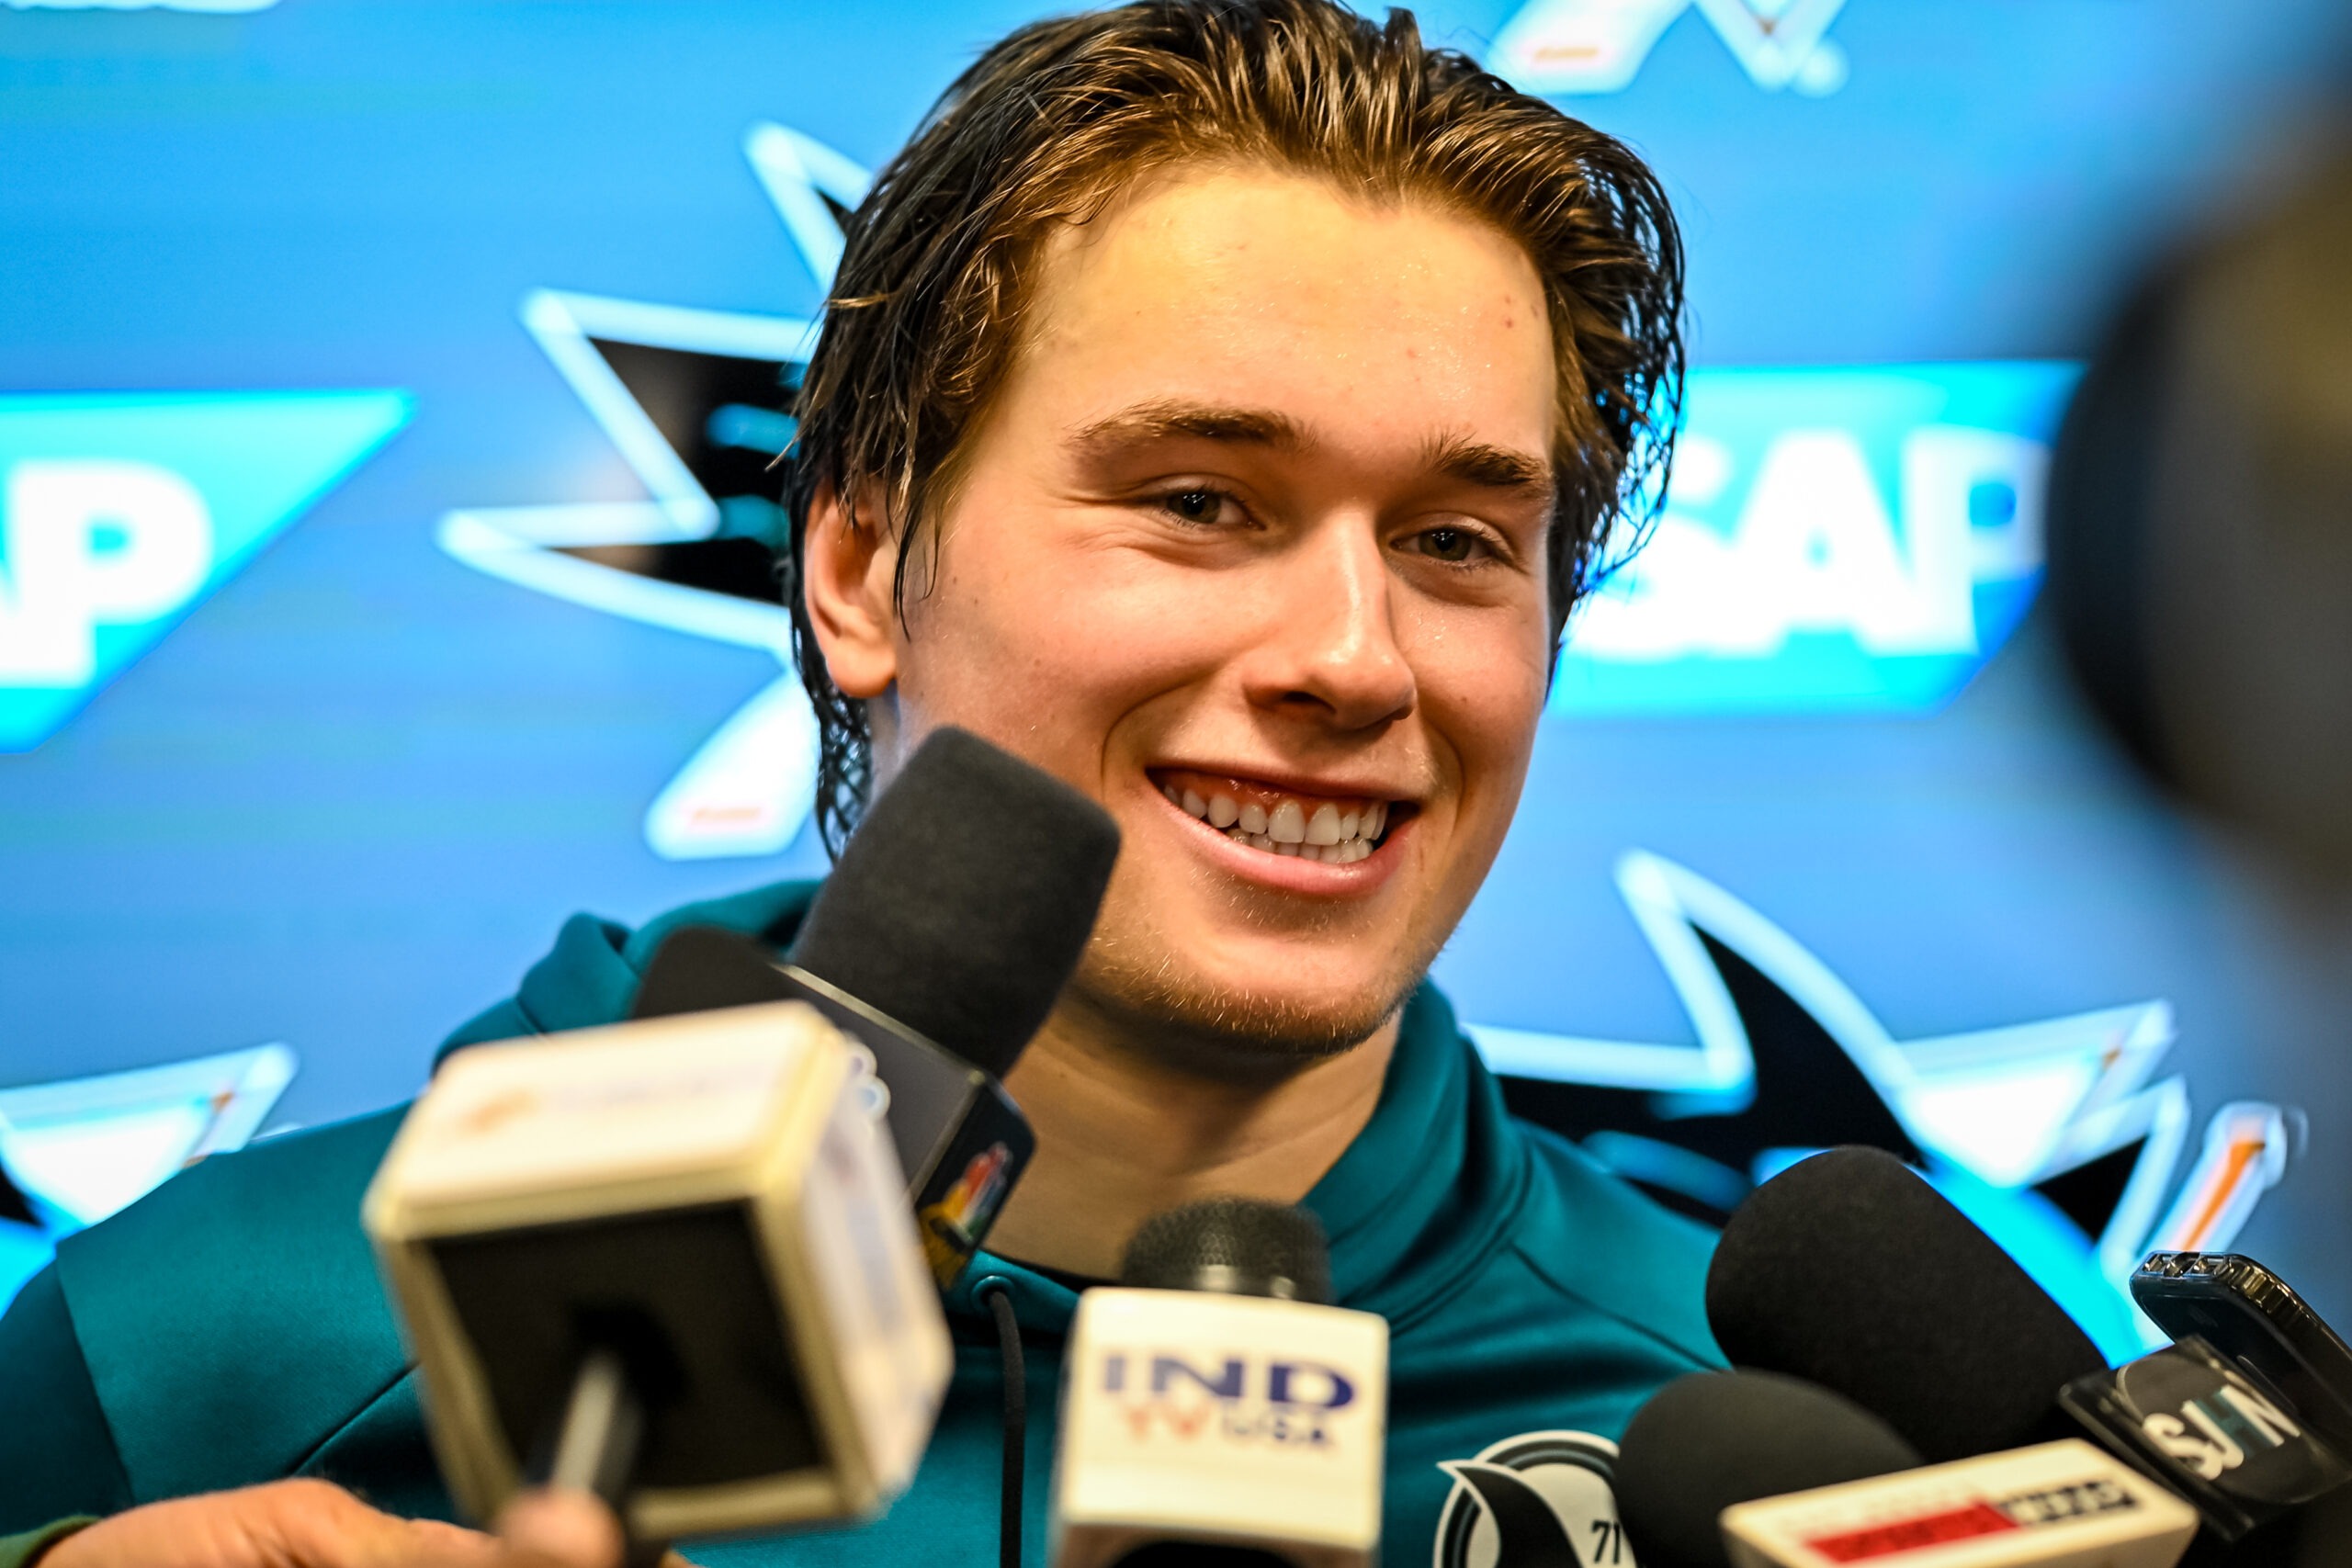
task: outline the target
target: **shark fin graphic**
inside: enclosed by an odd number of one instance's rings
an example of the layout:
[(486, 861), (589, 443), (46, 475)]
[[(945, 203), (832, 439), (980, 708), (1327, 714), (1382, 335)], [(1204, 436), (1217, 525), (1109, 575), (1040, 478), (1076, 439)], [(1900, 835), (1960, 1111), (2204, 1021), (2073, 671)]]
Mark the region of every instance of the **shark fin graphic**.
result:
[(1440, 1466), (1472, 1490), (1477, 1496), (1496, 1531), (1498, 1546), (1494, 1568), (1582, 1568), (1581, 1561), (1560, 1517), (1548, 1502), (1517, 1473), (1505, 1466), (1474, 1461), (1448, 1461)]

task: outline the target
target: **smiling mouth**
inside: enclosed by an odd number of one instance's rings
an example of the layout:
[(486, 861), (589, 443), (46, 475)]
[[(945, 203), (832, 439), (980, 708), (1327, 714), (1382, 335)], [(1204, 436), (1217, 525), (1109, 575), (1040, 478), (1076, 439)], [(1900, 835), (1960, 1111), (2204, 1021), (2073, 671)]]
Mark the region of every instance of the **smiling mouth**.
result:
[(1409, 804), (1365, 797), (1340, 797), (1299, 794), (1260, 784), (1183, 770), (1154, 770), (1150, 777), (1170, 802), (1238, 843), (1271, 854), (1342, 865), (1363, 860), (1375, 852), (1395, 822), (1410, 811)]

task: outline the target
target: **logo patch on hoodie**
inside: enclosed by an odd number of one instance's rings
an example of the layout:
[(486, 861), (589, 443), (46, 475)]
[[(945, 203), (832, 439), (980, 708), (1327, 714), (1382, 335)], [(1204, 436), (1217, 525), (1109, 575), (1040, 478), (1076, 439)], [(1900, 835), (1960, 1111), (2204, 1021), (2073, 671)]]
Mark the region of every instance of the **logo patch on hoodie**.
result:
[(1630, 1568), (1634, 1560), (1625, 1545), (1611, 1486), (1617, 1446), (1607, 1439), (1581, 1431), (1540, 1431), (1512, 1436), (1487, 1448), (1471, 1460), (1441, 1462), (1454, 1483), (1441, 1511), (1433, 1542), (1432, 1568)]

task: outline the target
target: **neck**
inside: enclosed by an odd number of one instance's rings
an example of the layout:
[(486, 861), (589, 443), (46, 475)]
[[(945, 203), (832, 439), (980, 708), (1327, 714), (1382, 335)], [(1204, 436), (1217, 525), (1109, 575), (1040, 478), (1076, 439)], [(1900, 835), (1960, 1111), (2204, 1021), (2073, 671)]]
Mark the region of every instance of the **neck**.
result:
[(1006, 1085), (1037, 1131), (1037, 1151), (990, 1232), (988, 1249), (1008, 1258), (1093, 1278), (1115, 1278), (1125, 1244), (1143, 1221), (1165, 1210), (1208, 1196), (1241, 1196), (1287, 1203), (1298, 1201), (1334, 1164), (1372, 1116), (1399, 1032), (1395, 1015), (1353, 1049), (1308, 1060), (1248, 1058), (1159, 1050), (1080, 1000), (1068, 998), (1011, 1071)]

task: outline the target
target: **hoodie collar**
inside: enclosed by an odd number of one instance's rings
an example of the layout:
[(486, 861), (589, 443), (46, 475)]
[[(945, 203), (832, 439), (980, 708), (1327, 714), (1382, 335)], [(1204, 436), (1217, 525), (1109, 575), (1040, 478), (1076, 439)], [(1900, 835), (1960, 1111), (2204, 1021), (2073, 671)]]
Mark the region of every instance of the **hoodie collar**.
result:
[[(1408, 1003), (1379, 1100), (1365, 1127), (1302, 1201), (1320, 1219), (1330, 1240), (1334, 1293), (1339, 1305), (1380, 1314), (1399, 1332), (1435, 1310), (1476, 1275), (1479, 1264), (1508, 1241), (1531, 1189), (1532, 1156), (1504, 1109), (1498, 1086), (1463, 1036), (1442, 995), (1425, 982)], [(1057, 1335), (1066, 1331), (1078, 1299), (1071, 1288), (1013, 1261), (982, 1251), (946, 1299), (950, 1315), (984, 1320), (988, 1310), (978, 1292), (990, 1280), (1002, 1280), (1024, 1330)]]
[[(1529, 1196), (1532, 1156), (1503, 1108), (1498, 1087), (1474, 1053), (1442, 994), (1426, 982), (1408, 999), (1379, 1099), (1365, 1127), (1304, 1200), (1331, 1237), (1334, 1292), (1340, 1305), (1382, 1314), (1400, 1331), (1443, 1303), (1508, 1237)], [(780, 949), (788, 945), (820, 884), (796, 880), (684, 908), (631, 932), (584, 914), (567, 922), (554, 949), (527, 974), (515, 1000), (526, 1022), (543, 1032), (595, 1026), (626, 1017), (642, 971), (664, 939), (684, 925), (714, 925), (758, 937)], [(1057, 1335), (1066, 1330), (1077, 1299), (1068, 1286), (983, 1250), (946, 1299), (952, 1315), (986, 1317), (976, 1292), (991, 1276), (1004, 1280), (1020, 1323), (1032, 1331)]]

